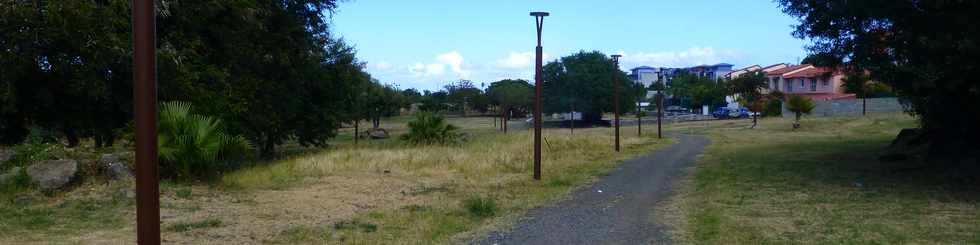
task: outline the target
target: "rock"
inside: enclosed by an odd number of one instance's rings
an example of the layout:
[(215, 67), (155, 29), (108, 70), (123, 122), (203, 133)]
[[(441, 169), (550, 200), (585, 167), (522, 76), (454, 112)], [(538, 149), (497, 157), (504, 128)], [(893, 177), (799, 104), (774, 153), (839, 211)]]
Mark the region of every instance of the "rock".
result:
[(14, 154), (14, 152), (10, 150), (0, 150), (0, 165), (4, 164), (6, 162), (12, 158)]
[(105, 172), (107, 178), (111, 180), (128, 180), (133, 179), (133, 173), (125, 163), (125, 162), (121, 160), (119, 156), (114, 154), (103, 154), (99, 160), (99, 165), (104, 167), (106, 171)]
[(3, 183), (12, 178), (18, 175), (21, 170), (21, 168), (19, 167), (15, 167), (6, 172), (7, 173), (0, 174), (0, 183)]
[(19, 196), (17, 196), (13, 201), (16, 206), (28, 206), (32, 203), (33, 199), (29, 196), (23, 195)]
[(27, 173), (31, 178), (32, 183), (36, 184), (42, 191), (48, 191), (58, 189), (63, 187), (72, 181), (78, 173), (79, 167), (78, 162), (74, 160), (48, 160), (32, 165), (27, 168)]
[(386, 130), (381, 128), (376, 128), (378, 129), (371, 129), (366, 132), (367, 136), (368, 134), (371, 139), (385, 139), (390, 138), (389, 134)]
[(126, 188), (119, 191), (118, 195), (123, 198), (128, 199), (135, 199), (136, 195), (136, 193), (134, 189), (130, 188)]

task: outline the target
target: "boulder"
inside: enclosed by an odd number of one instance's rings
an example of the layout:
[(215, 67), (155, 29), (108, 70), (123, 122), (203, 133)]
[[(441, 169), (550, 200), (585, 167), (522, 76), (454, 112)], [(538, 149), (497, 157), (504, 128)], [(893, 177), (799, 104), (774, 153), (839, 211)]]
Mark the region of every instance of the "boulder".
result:
[(375, 129), (371, 129), (366, 132), (367, 135), (372, 139), (385, 139), (390, 138), (390, 137), (389, 133), (384, 129), (379, 128)]
[(14, 155), (14, 151), (8, 150), (0, 150), (0, 165), (2, 165), (6, 162), (10, 160), (13, 156)]
[(111, 180), (128, 180), (133, 178), (133, 174), (129, 167), (125, 163), (118, 155), (114, 154), (103, 154), (100, 158), (98, 164), (105, 168), (105, 173), (107, 178)]
[(77, 161), (73, 160), (49, 160), (47, 161), (43, 161), (30, 166), (27, 169), (27, 173), (33, 183), (37, 185), (42, 191), (49, 191), (58, 189), (63, 187), (72, 181), (78, 173), (79, 169), (79, 165)]

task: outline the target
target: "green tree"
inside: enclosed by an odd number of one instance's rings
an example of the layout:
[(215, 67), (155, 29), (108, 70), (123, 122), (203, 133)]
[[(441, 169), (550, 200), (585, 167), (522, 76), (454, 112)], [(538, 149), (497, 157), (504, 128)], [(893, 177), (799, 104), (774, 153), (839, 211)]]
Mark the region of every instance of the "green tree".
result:
[(620, 113), (634, 111), (636, 97), (631, 90), (632, 86), (627, 77), (626, 73), (616, 68), (611, 58), (598, 51), (587, 52), (582, 51), (549, 63), (543, 67), (543, 104), (545, 112), (567, 112), (573, 107), (583, 113), (583, 121), (600, 121), (603, 113), (614, 111), (614, 84), (619, 83)]
[(693, 108), (708, 104), (709, 108), (725, 104), (725, 96), (731, 92), (723, 81), (715, 80), (708, 78), (702, 77), (683, 71), (678, 71), (675, 75), (667, 92), (679, 98), (682, 106)]
[(115, 130), (126, 124), (131, 116), (131, 67), (130, 50), (129, 1), (115, 0), (111, 1), (6, 1), (0, 9), (0, 91), (0, 101), (4, 102), (0, 110), (0, 140), (6, 143), (16, 143), (22, 141), (28, 127), (37, 126), (58, 131), (67, 138), (69, 147), (77, 145), (82, 137), (95, 136), (97, 146), (111, 146)]
[(398, 114), (404, 103), (401, 93), (392, 85), (388, 84), (381, 84), (377, 81), (372, 81), (367, 89), (368, 91), (366, 96), (366, 118), (371, 120), (373, 128), (379, 128), (381, 118), (395, 116)]
[(824, 58), (820, 62), (831, 66), (869, 72), (871, 80), (878, 81), (892, 87), (920, 122), (925, 142), (929, 142), (932, 156), (976, 157), (979, 153), (980, 126), (980, 107), (974, 106), (980, 103), (980, 83), (976, 82), (980, 50), (976, 47), (980, 39), (980, 29), (972, 28), (980, 15), (980, 1), (915, 1), (909, 0), (887, 1), (882, 0), (864, 1), (832, 0), (779, 0), (784, 12), (797, 18), (800, 22), (793, 35), (814, 42), (808, 49)]
[(795, 120), (793, 126), (794, 130), (800, 127), (800, 120), (803, 114), (810, 114), (815, 107), (815, 105), (810, 98), (805, 97), (795, 94), (791, 94), (787, 102), (787, 109), (795, 114)]
[(491, 84), (487, 89), (487, 94), (490, 99), (490, 104), (495, 105), (500, 108), (501, 111), (505, 111), (511, 108), (516, 108), (522, 111), (526, 111), (531, 107), (533, 100), (533, 86), (525, 80), (515, 79), (506, 79), (491, 83)]
[(758, 115), (764, 110), (767, 98), (762, 93), (763, 89), (766, 89), (768, 84), (766, 76), (761, 72), (758, 71), (754, 72), (746, 73), (728, 82), (730, 87), (731, 85), (732, 92), (739, 97), (740, 102), (752, 112), (753, 122), (751, 128), (755, 128), (757, 124)]

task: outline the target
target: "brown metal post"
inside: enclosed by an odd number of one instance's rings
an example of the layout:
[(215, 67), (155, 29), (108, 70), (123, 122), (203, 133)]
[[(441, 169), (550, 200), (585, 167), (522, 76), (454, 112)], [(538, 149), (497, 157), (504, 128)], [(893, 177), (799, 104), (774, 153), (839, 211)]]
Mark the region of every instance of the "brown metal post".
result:
[(637, 123), (637, 132), (638, 136), (642, 136), (642, 129), (641, 124), (642, 126), (641, 109), (641, 104), (639, 99), (636, 100), (636, 105), (637, 111), (636, 109)]
[(658, 114), (657, 123), (658, 129), (657, 127), (658, 134), (658, 138), (662, 138), (662, 133), (661, 128), (662, 130), (662, 126), (663, 108), (663, 99), (664, 97), (662, 93), (663, 90), (659, 90), (657, 94), (657, 98)]
[(574, 123), (575, 119), (574, 115), (575, 110), (574, 107), (574, 103), (572, 103), (570, 107), (571, 108), (570, 117), (571, 117), (570, 124), (570, 134), (574, 134)]
[(541, 137), (542, 115), (542, 89), (543, 85), (542, 70), (542, 57), (543, 49), (541, 45), (541, 35), (544, 17), (549, 16), (549, 13), (545, 12), (531, 12), (530, 15), (535, 17), (537, 34), (536, 58), (535, 69), (535, 79), (534, 124), (534, 180), (541, 180)]
[(359, 119), (355, 119), (354, 128), (354, 144), (356, 144), (358, 143), (359, 133)]
[(133, 0), (132, 15), (134, 77), (134, 89), (135, 145), (137, 219), (137, 243), (142, 245), (153, 244), (160, 244), (159, 190), (157, 162), (157, 100), (156, 95), (157, 91), (155, 53), (156, 49), (154, 0)]
[(612, 56), (613, 60), (615, 69), (613, 74), (612, 81), (614, 85), (614, 114), (615, 136), (615, 151), (618, 152), (620, 151), (620, 139), (619, 134), (620, 130), (620, 123), (619, 114), (620, 116), (619, 107), (619, 92), (620, 88), (617, 78), (618, 78), (617, 73), (619, 69), (619, 58), (622, 56), (617, 54)]

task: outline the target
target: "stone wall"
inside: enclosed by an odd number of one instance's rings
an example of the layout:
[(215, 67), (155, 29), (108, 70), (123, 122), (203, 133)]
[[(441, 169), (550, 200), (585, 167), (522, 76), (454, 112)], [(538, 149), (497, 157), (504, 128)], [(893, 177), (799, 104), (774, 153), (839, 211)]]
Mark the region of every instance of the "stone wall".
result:
[[(814, 100), (816, 106), (809, 116), (814, 116), (823, 117), (829, 116), (860, 115), (862, 112), (862, 99), (848, 99), (844, 100)], [(893, 112), (902, 112), (903, 108), (897, 98), (871, 98), (867, 99), (867, 113)], [(783, 105), (783, 117), (794, 117), (793, 113), (788, 110), (785, 102)]]

